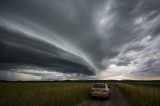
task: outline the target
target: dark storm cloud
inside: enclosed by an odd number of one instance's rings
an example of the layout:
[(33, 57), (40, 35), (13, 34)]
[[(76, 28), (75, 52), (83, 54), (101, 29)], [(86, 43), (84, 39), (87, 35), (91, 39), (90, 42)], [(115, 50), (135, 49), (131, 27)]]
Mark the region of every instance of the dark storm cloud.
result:
[[(87, 4), (83, 1), (74, 1), (76, 0), (71, 1), (67, 1), (63, 0), (59, 1), (42, 1), (44, 0), (38, 1), (27, 1), (23, 0), (25, 1), (19, 1), (11, 3), (6, 3), (2, 4), (6, 11), (5, 12), (9, 14), (13, 14), (11, 17), (14, 15), (21, 17), (25, 17), (25, 20), (31, 20), (36, 23), (40, 26), (42, 26), (49, 30), (50, 30), (55, 33), (60, 37), (62, 37), (66, 41), (71, 43), (71, 45), (76, 45), (74, 46), (81, 50), (79, 51), (85, 51), (85, 54), (89, 54), (87, 56), (92, 59), (97, 61), (97, 60), (101, 61), (104, 55), (100, 48), (99, 47), (101, 43), (101, 40), (97, 37), (97, 33), (94, 29), (94, 27), (91, 19), (92, 17), (91, 12), (92, 14), (92, 6), (87, 6), (91, 4), (94, 5), (94, 1), (92, 4), (89, 0)], [(95, 57), (93, 54), (93, 57), (90, 53), (100, 54)], [(88, 42), (88, 41), (92, 35), (92, 39)], [(44, 5), (46, 5), (45, 7), (44, 9)]]
[[(159, 70), (158, 70), (160, 63), (158, 60), (160, 56), (159, 42), (160, 31), (159, 33), (160, 25), (160, 11), (159, 0), (153, 0), (151, 1), (143, 0), (72, 0), (18, 0), (10, 1), (12, 0), (0, 0), (0, 50), (1, 74), (7, 77), (0, 79), (16, 79), (16, 74), (24, 76), (28, 74), (31, 79), (35, 77), (40, 80), (69, 79), (80, 79), (84, 78), (93, 79), (99, 79), (116, 78), (120, 79), (129, 78), (138, 78), (134, 76), (150, 77), (159, 76)], [(93, 75), (95, 76), (88, 76)]]

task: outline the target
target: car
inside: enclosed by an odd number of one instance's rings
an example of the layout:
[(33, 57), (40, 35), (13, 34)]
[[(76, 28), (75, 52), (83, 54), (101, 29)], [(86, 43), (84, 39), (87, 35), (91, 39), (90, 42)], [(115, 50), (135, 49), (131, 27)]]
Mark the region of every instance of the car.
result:
[(110, 89), (107, 85), (106, 83), (95, 83), (91, 89), (90, 92), (90, 96), (93, 97), (102, 97), (110, 99), (111, 93), (110, 94)]

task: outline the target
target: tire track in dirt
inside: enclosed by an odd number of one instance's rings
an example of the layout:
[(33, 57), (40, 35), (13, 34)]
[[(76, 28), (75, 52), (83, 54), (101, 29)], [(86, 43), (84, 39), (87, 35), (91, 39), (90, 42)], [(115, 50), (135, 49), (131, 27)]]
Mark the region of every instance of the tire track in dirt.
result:
[(82, 104), (78, 105), (79, 106), (131, 106), (127, 99), (121, 92), (113, 82), (111, 89), (111, 99), (110, 100), (98, 98), (99, 99), (90, 99), (83, 102)]

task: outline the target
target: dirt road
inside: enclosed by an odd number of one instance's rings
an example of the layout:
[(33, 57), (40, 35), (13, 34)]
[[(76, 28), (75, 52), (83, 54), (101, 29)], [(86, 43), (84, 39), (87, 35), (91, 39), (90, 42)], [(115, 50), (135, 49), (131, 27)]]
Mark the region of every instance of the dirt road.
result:
[(126, 98), (115, 85), (116, 84), (113, 84), (111, 90), (111, 99), (110, 100), (102, 99), (90, 99), (85, 101), (81, 104), (78, 106), (131, 106), (127, 100)]

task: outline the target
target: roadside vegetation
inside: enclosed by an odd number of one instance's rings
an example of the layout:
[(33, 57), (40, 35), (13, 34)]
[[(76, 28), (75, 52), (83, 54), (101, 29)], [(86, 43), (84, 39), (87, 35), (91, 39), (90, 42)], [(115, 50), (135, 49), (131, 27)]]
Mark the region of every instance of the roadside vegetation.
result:
[(158, 82), (152, 82), (154, 83), (150, 82), (130, 82), (125, 83), (117, 83), (117, 85), (124, 94), (126, 95), (133, 106), (160, 106), (160, 83)]
[(88, 94), (89, 90), (91, 87), (92, 83), (86, 82), (87, 83), (77, 82), (44, 82), (46, 83), (40, 82), (33, 83), (31, 82), (27, 82), (25, 83), (0, 83), (0, 106), (74, 106), (80, 103), (84, 100), (88, 98)]

